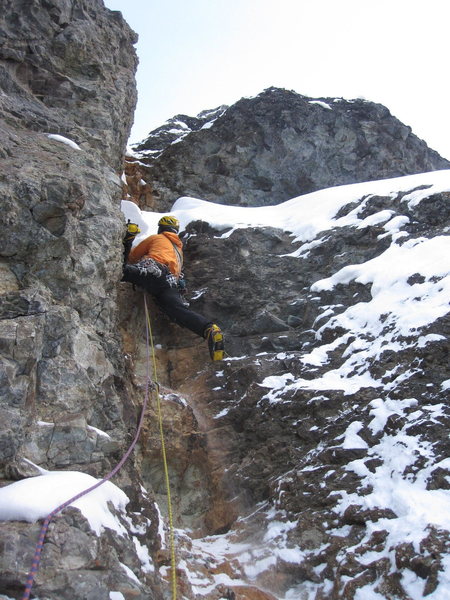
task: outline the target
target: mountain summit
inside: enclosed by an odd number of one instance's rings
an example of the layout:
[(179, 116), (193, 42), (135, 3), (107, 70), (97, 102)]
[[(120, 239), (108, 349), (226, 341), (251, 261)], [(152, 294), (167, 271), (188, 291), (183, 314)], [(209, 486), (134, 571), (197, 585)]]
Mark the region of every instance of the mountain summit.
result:
[(332, 186), (393, 177), (450, 168), (450, 162), (431, 149), (382, 105), (364, 100), (345, 100), (341, 98), (311, 98), (284, 89), (270, 88), (255, 97), (242, 99), (231, 106), (203, 112), (195, 118), (178, 115), (153, 132), (141, 143), (135, 146), (141, 161), (149, 167), (146, 179), (152, 185), (153, 195), (161, 210), (167, 210), (178, 197), (185, 195), (203, 198), (217, 203), (247, 206), (273, 205), (296, 196)]

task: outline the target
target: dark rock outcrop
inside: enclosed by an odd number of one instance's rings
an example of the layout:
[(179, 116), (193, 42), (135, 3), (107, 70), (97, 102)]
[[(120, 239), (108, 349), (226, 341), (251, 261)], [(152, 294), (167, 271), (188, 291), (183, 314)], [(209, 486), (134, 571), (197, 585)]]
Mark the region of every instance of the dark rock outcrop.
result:
[(169, 146), (174, 143), (178, 143), (186, 136), (201, 129), (210, 127), (212, 123), (226, 111), (228, 107), (224, 105), (215, 109), (203, 111), (195, 117), (191, 117), (187, 115), (181, 114), (175, 116), (170, 119), (164, 124), (151, 132), (143, 142), (137, 144), (133, 147), (139, 152), (143, 151), (148, 158), (156, 158)]
[(384, 106), (363, 100), (350, 101), (330, 98), (312, 99), (287, 90), (271, 88), (254, 98), (242, 99), (227, 109), (223, 107), (200, 115), (197, 119), (179, 115), (150, 134), (148, 138), (136, 146), (141, 162), (149, 164), (145, 178), (150, 183), (161, 210), (168, 210), (179, 196), (192, 196), (223, 204), (250, 206), (273, 205), (305, 193), (333, 186), (449, 168), (450, 162), (440, 156), (412, 133), (411, 129), (392, 116)]

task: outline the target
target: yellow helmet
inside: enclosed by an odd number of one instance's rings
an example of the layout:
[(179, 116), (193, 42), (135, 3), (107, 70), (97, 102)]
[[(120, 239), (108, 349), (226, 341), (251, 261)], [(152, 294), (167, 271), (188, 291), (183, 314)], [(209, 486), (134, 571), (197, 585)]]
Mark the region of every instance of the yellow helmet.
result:
[(178, 233), (180, 224), (179, 225), (179, 220), (173, 216), (169, 215), (166, 215), (161, 218), (158, 223), (159, 228), (160, 227), (169, 227), (175, 229)]

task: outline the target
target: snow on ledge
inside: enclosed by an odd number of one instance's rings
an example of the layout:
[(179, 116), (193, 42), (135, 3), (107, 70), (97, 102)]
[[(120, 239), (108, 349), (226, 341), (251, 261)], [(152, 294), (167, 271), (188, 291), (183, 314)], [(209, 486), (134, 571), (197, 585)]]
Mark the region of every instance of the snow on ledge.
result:
[(72, 140), (68, 138), (58, 134), (47, 134), (48, 138), (65, 144), (76, 150), (82, 150), (78, 144)]
[[(363, 226), (374, 225), (373, 220), (381, 222), (386, 221), (386, 233), (394, 233), (406, 223), (406, 218), (400, 215), (389, 220), (389, 216), (393, 216), (390, 211), (382, 211), (375, 216), (365, 220), (359, 218), (357, 209), (346, 217), (338, 219), (337, 216), (341, 208), (353, 202), (362, 202), (364, 197), (374, 195), (395, 197), (401, 192), (411, 192), (402, 199), (416, 204), (426, 197), (450, 190), (450, 170), (437, 171), (388, 179), (331, 187), (288, 200), (277, 205), (250, 207), (223, 205), (192, 197), (181, 197), (174, 203), (171, 213), (178, 218), (182, 229), (192, 222), (199, 220), (206, 222), (221, 233), (222, 237), (228, 237), (237, 229), (252, 227), (273, 227), (290, 233), (294, 236), (293, 243), (311, 242), (322, 231), (347, 225), (357, 226), (363, 224)], [(132, 202), (122, 201), (122, 210), (125, 217), (138, 224), (142, 232), (135, 242), (139, 243), (144, 237), (156, 232), (158, 220), (163, 213), (142, 211)], [(419, 192), (411, 191), (419, 187), (427, 187)]]
[[(96, 478), (84, 473), (75, 471), (48, 471), (37, 467), (41, 474), (37, 476), (17, 481), (0, 489), (0, 521), (20, 521), (35, 522), (46, 517), (56, 508), (74, 496), (98, 482)], [(108, 502), (112, 503), (117, 510), (123, 511), (129, 500), (125, 493), (109, 481), (108, 481), (74, 502), (70, 505), (79, 509), (88, 521), (91, 529), (99, 536), (104, 528), (110, 528), (122, 536), (127, 533), (124, 527), (110, 511), (108, 507)]]

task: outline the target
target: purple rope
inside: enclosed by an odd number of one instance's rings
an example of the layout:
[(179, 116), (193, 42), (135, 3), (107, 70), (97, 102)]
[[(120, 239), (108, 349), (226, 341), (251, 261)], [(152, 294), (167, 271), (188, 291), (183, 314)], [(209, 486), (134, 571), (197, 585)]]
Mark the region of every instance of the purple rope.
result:
[[(102, 479), (93, 485), (67, 500), (48, 514), (43, 523), (35, 549), (30, 571), (26, 580), (24, 594), (21, 600), (29, 600), (35, 577), (39, 568), (41, 557), (41, 553), (49, 525), (54, 516), (80, 498), (86, 495), (112, 478), (118, 472), (129, 457), (135, 446), (139, 438), (143, 423), (149, 397), (149, 381), (150, 377), (149, 372), (149, 338), (148, 323), (146, 318), (146, 341), (147, 363), (147, 371), (145, 395), (138, 425), (135, 436), (127, 451), (113, 470)], [(144, 294), (144, 301), (147, 312), (146, 298)]]

